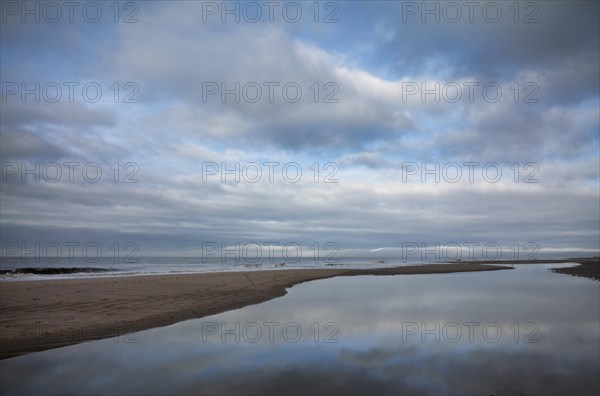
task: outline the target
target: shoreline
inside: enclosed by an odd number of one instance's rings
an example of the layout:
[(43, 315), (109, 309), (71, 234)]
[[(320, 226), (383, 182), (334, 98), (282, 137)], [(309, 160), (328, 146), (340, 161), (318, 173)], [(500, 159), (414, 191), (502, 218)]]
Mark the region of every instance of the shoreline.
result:
[[(563, 259), (537, 260), (518, 260), (512, 261), (508, 260), (486, 261), (469, 261), (469, 263), (484, 264), (499, 264), (503, 265), (524, 264), (550, 264), (573, 263), (577, 264), (577, 265), (570, 267), (555, 268), (551, 269), (552, 272), (586, 278), (600, 282), (600, 257), (588, 257), (586, 258), (569, 258)], [(451, 262), (454, 263), (461, 263), (459, 262)]]
[[(200, 318), (259, 303), (283, 296), (287, 293), (286, 289), (304, 282), (341, 276), (434, 274), (513, 269), (500, 264), (512, 264), (516, 262), (474, 262), (462, 262), (446, 264), (431, 264), (385, 268), (361, 269), (298, 269), (208, 273), (173, 275), (148, 275), (144, 276), (26, 281), (0, 283), (0, 360), (29, 353), (90, 341), (121, 336), (130, 333), (170, 325), (181, 321)], [(569, 260), (546, 260), (538, 262), (555, 262), (559, 263), (587, 261), (582, 259)]]

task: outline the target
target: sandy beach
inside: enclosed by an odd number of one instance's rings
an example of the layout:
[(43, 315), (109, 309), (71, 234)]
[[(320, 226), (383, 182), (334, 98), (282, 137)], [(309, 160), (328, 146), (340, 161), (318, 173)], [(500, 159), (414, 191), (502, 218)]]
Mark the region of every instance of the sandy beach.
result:
[(286, 294), (286, 288), (305, 281), (341, 276), (374, 275), (426, 274), (510, 269), (505, 266), (474, 263), (457, 263), (453, 264), (437, 264), (378, 269), (354, 270), (333, 269), (281, 270), (154, 276), (144, 276), (38, 281), (8, 282), (0, 284), (0, 355), (2, 359), (30, 352), (39, 351), (87, 341), (120, 336), (133, 332), (171, 324), (185, 320), (203, 317), (269, 300)]
[(87, 341), (123, 336), (129, 333), (172, 324), (184, 320), (199, 318), (266, 301), (286, 294), (286, 289), (296, 284), (312, 280), (343, 276), (433, 274), (511, 269), (508, 264), (579, 262), (578, 266), (553, 271), (598, 280), (600, 267), (599, 259), (574, 259), (570, 260), (546, 260), (487, 262), (470, 262), (408, 266), (391, 268), (346, 270), (341, 269), (273, 270), (261, 271), (118, 277), (37, 281), (7, 282), (0, 284), (0, 358), (4, 359), (30, 352), (40, 351)]

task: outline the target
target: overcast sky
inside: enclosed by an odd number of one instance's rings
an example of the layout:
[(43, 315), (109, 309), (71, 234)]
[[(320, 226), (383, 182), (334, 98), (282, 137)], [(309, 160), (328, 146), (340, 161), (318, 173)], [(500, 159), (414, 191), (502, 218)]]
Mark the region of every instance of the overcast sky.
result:
[(593, 1), (475, 2), (471, 8), (458, 3), (371, 1), (245, 3), (241, 2), (144, 2), (80, 2), (71, 9), (60, 3), (2, 2), (0, 62), (2, 87), (0, 151), (2, 164), (0, 223), (2, 243), (37, 244), (93, 241), (104, 247), (132, 242), (140, 247), (139, 255), (198, 255), (204, 243), (296, 243), (304, 247), (334, 242), (343, 254), (395, 253), (404, 244), (496, 243), (503, 247), (536, 243), (541, 253), (597, 255), (600, 235), (599, 158), (599, 2)]

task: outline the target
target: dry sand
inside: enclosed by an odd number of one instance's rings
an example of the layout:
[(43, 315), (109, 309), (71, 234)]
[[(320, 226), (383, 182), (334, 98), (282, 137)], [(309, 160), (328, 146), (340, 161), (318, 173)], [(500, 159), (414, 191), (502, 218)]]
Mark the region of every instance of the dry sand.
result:
[(437, 264), (380, 269), (355, 270), (333, 269), (281, 270), (174, 275), (163, 275), (39, 281), (7, 282), (0, 283), (0, 359), (7, 358), (30, 352), (44, 350), (92, 340), (120, 336), (133, 332), (215, 314), (237, 308), (266, 301), (286, 294), (286, 289), (301, 282), (338, 276), (416, 274), (441, 273), (508, 269), (510, 267), (494, 266), (468, 263), (452, 264)]

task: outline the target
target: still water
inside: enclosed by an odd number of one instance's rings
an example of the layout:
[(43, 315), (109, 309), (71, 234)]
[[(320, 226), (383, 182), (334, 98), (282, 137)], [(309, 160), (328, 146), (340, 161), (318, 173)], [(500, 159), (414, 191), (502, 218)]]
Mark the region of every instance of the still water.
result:
[(516, 270), (455, 274), (395, 276), (365, 276), (320, 280), (293, 286), (286, 296), (263, 303), (216, 315), (128, 335), (41, 352), (1, 361), (0, 389), (2, 394), (366, 394), (454, 395), (598, 394), (600, 362), (600, 285), (594, 281), (550, 272), (548, 268), (566, 266), (561, 265), (516, 265)]

